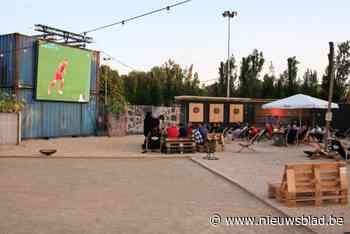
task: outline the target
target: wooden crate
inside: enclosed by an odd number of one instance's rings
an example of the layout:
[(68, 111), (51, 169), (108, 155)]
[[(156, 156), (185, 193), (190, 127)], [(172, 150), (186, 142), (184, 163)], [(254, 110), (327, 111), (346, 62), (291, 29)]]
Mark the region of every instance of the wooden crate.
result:
[(166, 153), (170, 154), (171, 153), (182, 153), (180, 154), (187, 153), (194, 153), (196, 150), (196, 146), (195, 142), (191, 139), (187, 138), (180, 138), (178, 139), (166, 139), (165, 141)]
[(324, 204), (326, 202), (330, 202), (343, 204), (347, 204), (348, 192), (346, 170), (346, 164), (341, 162), (334, 163), (305, 164), (293, 165), (286, 165), (281, 184), (268, 184), (268, 198), (275, 198), (279, 201), (284, 203), (288, 206), (293, 207), (299, 205), (304, 205), (309, 204), (317, 206)]

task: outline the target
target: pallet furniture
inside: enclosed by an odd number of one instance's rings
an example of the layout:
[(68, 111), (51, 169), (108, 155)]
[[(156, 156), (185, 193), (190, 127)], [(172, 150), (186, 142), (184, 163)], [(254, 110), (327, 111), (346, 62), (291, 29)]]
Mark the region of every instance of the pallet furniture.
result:
[(224, 150), (224, 134), (222, 133), (209, 133), (208, 136), (208, 141), (213, 140), (216, 142), (215, 147), (215, 152), (223, 152)]
[(189, 138), (173, 138), (175, 139), (170, 138), (166, 138), (164, 143), (165, 149), (164, 151), (168, 154), (173, 153), (182, 153), (180, 154), (187, 153), (195, 153), (196, 151), (196, 145), (193, 139)]
[(333, 163), (304, 164), (292, 165), (286, 165), (282, 180), (282, 182), (278, 184), (268, 184), (268, 198), (274, 198), (290, 207), (294, 207), (298, 205), (304, 205), (309, 204), (317, 206), (322, 205), (326, 201), (342, 204), (347, 204), (348, 200), (348, 188), (346, 170), (346, 163), (342, 162), (337, 162)]

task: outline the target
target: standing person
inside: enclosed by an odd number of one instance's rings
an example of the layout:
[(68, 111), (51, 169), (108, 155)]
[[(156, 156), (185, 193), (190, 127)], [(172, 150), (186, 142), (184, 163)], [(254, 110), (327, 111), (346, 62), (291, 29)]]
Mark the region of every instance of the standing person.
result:
[(160, 115), (159, 118), (159, 125), (161, 132), (164, 132), (165, 128), (166, 130), (166, 125), (164, 115)]
[(143, 131), (145, 139), (144, 140), (143, 149), (144, 149), (142, 153), (146, 153), (147, 151), (149, 139), (150, 133), (152, 129), (152, 117), (150, 112), (147, 112), (144, 121), (144, 126)]
[(52, 87), (53, 89), (56, 85), (59, 80), (60, 82), (60, 86), (57, 91), (60, 95), (63, 95), (64, 83), (64, 75), (66, 72), (66, 68), (68, 65), (68, 60), (66, 57), (59, 65), (56, 71), (54, 79), (51, 81), (48, 87), (48, 96), (50, 96), (52, 92)]

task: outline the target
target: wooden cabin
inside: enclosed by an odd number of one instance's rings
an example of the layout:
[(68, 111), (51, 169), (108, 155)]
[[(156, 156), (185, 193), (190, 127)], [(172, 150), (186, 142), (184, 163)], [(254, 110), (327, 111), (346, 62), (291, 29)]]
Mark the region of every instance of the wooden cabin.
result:
[(285, 123), (292, 120), (298, 119), (300, 114), (306, 119), (310, 119), (311, 114), (310, 111), (288, 110), (274, 109), (270, 110), (262, 109), (262, 105), (275, 100), (271, 99), (240, 98), (213, 97), (197, 96), (176, 96), (175, 99), (176, 104), (180, 106), (180, 122), (185, 125), (190, 122), (193, 123), (217, 123), (226, 126), (236, 123), (248, 123), (251, 125), (262, 126), (272, 118), (276, 119), (280, 122)]

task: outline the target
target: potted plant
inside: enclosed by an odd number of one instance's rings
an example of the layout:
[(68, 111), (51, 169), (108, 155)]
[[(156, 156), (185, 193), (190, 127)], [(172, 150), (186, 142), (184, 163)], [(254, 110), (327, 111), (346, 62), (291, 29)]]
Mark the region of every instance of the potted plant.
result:
[(15, 95), (10, 95), (6, 93), (0, 93), (0, 144), (19, 144), (21, 140), (21, 122), (20, 111), (24, 108), (25, 102), (22, 100), (17, 99)]

